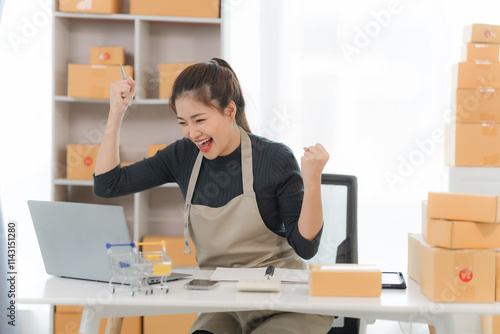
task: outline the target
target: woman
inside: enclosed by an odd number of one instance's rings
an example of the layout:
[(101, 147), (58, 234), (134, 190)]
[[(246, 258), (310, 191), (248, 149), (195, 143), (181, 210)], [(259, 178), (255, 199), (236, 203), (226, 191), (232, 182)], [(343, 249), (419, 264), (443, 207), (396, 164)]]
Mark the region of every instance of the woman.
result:
[[(251, 134), (245, 115), (245, 103), (237, 77), (227, 62), (214, 57), (210, 62), (192, 65), (183, 71), (175, 81), (169, 107), (176, 115), (185, 137), (159, 151), (152, 157), (121, 169), (118, 151), (121, 121), (135, 92), (135, 82), (130, 78), (111, 85), (110, 111), (107, 126), (97, 158), (94, 182), (94, 193), (103, 197), (120, 196), (144, 190), (169, 182), (177, 182), (185, 199), (184, 227), (185, 251), (189, 251), (189, 235), (195, 245), (198, 264), (203, 269), (213, 269), (217, 267), (262, 267), (272, 265), (286, 268), (305, 269), (306, 265), (300, 258), (311, 258), (317, 251), (323, 223), (320, 186), (322, 170), (330, 156), (320, 144), (305, 148), (301, 162), (302, 174), (290, 149), (284, 145)], [(265, 311), (201, 314), (193, 325), (190, 333), (327, 333), (332, 324), (333, 317)]]

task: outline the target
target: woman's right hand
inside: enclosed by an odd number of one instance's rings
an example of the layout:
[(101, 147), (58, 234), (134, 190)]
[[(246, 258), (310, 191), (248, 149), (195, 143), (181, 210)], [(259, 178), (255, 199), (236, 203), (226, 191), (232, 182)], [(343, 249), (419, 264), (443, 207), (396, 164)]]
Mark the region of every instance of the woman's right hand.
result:
[(136, 83), (129, 75), (126, 80), (122, 80), (111, 84), (110, 87), (110, 112), (117, 113), (123, 116), (124, 115), (134, 96)]

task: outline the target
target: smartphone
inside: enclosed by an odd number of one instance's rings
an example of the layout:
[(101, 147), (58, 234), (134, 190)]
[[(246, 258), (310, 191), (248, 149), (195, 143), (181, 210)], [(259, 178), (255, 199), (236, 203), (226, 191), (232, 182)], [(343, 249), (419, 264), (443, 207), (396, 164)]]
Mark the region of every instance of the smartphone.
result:
[(403, 274), (400, 272), (382, 272), (382, 288), (391, 289), (406, 289), (406, 283)]
[(215, 281), (204, 279), (194, 279), (185, 284), (185, 288), (187, 289), (194, 290), (209, 290), (213, 288), (219, 284), (219, 281)]

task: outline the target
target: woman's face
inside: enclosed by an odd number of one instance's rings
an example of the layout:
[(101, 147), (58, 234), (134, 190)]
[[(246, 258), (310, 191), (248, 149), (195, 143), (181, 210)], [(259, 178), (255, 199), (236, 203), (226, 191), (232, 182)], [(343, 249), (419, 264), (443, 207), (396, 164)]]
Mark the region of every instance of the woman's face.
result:
[(188, 138), (194, 142), (203, 154), (205, 158), (212, 160), (219, 156), (224, 156), (233, 152), (240, 145), (240, 133), (235, 121), (234, 116), (236, 112), (236, 108), (233, 102), (224, 110), (224, 113), (203, 104), (188, 96), (176, 99), (177, 120), (182, 129), (184, 136)]

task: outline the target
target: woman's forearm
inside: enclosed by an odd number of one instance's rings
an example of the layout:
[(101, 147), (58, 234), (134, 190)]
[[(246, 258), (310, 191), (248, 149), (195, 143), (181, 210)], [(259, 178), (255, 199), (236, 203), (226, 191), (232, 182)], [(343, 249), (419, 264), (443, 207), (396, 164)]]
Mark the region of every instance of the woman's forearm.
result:
[(110, 108), (107, 125), (103, 137), (96, 160), (95, 175), (97, 175), (105, 173), (116, 167), (120, 163), (119, 152), (119, 142), (121, 125), (123, 117), (135, 94), (135, 83), (131, 77), (129, 77), (121, 81), (111, 84), (110, 89)]
[(329, 158), (329, 154), (321, 144), (318, 144), (304, 148), (304, 155), (301, 159), (302, 174), (304, 185), (304, 197), (298, 223), (299, 232), (307, 240), (311, 241), (317, 236), (323, 225), (323, 215), (321, 197), (321, 177), (323, 169)]
[(320, 179), (318, 181), (304, 187), (304, 198), (298, 222), (299, 233), (306, 239), (310, 241), (313, 240), (320, 231), (323, 225), (323, 215), (321, 197), (321, 182)]
[(110, 111), (106, 128), (99, 149), (96, 161), (95, 171), (95, 175), (97, 175), (105, 173), (116, 167), (120, 163), (119, 150), (119, 143), (121, 124), (121, 120), (122, 116), (115, 114), (111, 111)]

